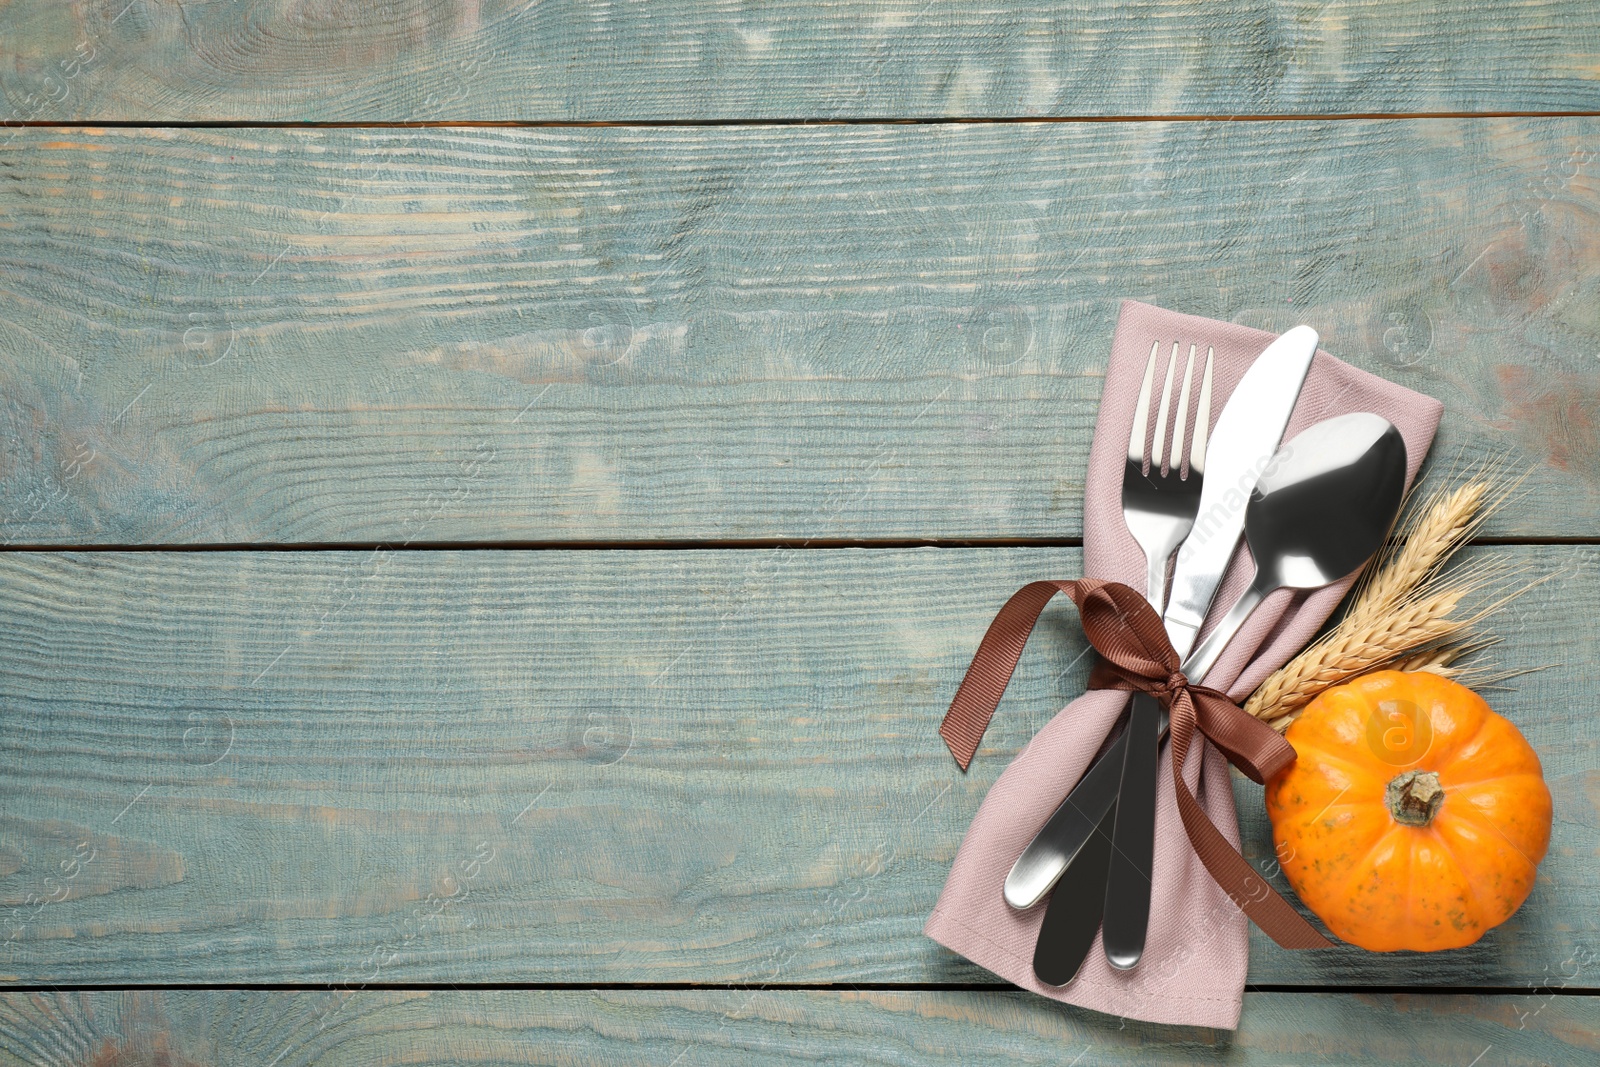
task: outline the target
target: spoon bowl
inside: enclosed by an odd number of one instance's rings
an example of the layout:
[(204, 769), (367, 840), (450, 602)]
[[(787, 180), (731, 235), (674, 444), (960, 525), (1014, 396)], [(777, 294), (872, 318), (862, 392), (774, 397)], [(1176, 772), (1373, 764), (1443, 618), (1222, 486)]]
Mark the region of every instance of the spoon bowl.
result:
[(1187, 659), (1183, 668), (1190, 678), (1202, 678), (1249, 615), (1265, 596), (1280, 588), (1313, 589), (1334, 583), (1357, 569), (1381, 547), (1398, 512), (1405, 488), (1407, 451), (1399, 431), (1383, 417), (1359, 411), (1317, 422), (1282, 446), (1260, 478), (1246, 510), (1245, 537), (1257, 569), (1249, 587), (1205, 641)]
[(1406, 448), (1397, 428), (1378, 415), (1358, 412), (1317, 423), (1285, 444), (1261, 479), (1247, 509), (1245, 536), (1258, 567), (1258, 579), (1274, 587), (1313, 588), (1330, 584), (1355, 570), (1380, 547), (1392, 523), (1403, 495), (1406, 470)]

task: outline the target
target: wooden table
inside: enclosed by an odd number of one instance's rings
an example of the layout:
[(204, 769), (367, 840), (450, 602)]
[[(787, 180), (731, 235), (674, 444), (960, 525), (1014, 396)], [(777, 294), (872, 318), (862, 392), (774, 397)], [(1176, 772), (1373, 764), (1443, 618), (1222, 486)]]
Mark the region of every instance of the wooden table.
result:
[[(1009, 11), (952, 0), (777, 4), (413, 0), (391, 4), (14, 0), (0, 7), (0, 641), (0, 1062), (33, 1064), (754, 1063), (1592, 1064), (1600, 1055), (1600, 744), (1594, 702), (1600, 632), (1600, 12), (1591, 1), (1044, 0)], [(1085, 681), (1082, 638), (1065, 607), (1049, 613), (970, 775), (959, 774), (933, 730), (992, 611), (1025, 579), (1078, 574), (1083, 468), (1119, 298), (1278, 329), (1306, 320), (1334, 354), (1446, 402), (1434, 476), (1492, 461), (1529, 477), (1470, 553), (1548, 580), (1496, 617), (1493, 663), (1526, 673), (1490, 698), (1538, 747), (1556, 801), (1555, 835), (1531, 899), (1474, 948), (1431, 956), (1283, 952), (1257, 936), (1238, 1033), (1124, 1024), (1011, 990), (920, 935), (968, 820), (1005, 762)], [(1250, 858), (1270, 850), (1259, 790), (1240, 780), (1238, 798)]]

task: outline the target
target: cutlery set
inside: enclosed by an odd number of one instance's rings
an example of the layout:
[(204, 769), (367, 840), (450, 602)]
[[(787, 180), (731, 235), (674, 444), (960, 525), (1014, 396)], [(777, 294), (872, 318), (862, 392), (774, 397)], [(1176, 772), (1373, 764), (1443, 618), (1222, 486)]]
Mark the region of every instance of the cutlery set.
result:
[[(1136, 404), (1122, 486), (1122, 516), (1147, 559), (1146, 598), (1159, 615), (1187, 678), (1200, 682), (1266, 595), (1283, 588), (1309, 590), (1336, 582), (1360, 567), (1381, 545), (1400, 507), (1406, 475), (1406, 448), (1398, 430), (1381, 416), (1361, 411), (1323, 420), (1278, 447), (1320, 340), (1312, 328), (1300, 325), (1275, 339), (1249, 367), (1210, 430), (1213, 353), (1197, 368), (1198, 345), (1170, 347), (1153, 434), (1148, 429), (1162, 343), (1154, 342)], [(1106, 959), (1115, 969), (1134, 969), (1143, 953), (1150, 909), (1159, 753), (1168, 728), (1159, 702), (1143, 693), (1133, 696), (1125, 728), (1075, 786), (1015, 862), (1005, 881), (1004, 898), (1013, 909), (1029, 909), (1050, 895), (1035, 949), (1033, 969), (1040, 982), (1060, 986), (1073, 980), (1100, 930)], [(1242, 534), (1256, 568), (1253, 580), (1198, 647), (1194, 645)], [(1173, 392), (1181, 356), (1184, 364), (1176, 407)], [(1188, 414), (1199, 368), (1192, 433)]]

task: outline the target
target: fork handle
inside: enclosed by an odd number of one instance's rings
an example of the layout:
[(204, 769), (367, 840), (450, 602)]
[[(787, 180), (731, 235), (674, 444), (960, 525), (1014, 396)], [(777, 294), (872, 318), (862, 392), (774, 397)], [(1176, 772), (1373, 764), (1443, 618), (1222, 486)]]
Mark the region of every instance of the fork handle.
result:
[(1160, 706), (1154, 699), (1142, 693), (1135, 695), (1126, 732), (1127, 741), (1117, 802), (1112, 851), (1104, 887), (1103, 946), (1108, 963), (1121, 971), (1136, 967), (1145, 945), (1150, 909), (1156, 799), (1160, 740)]
[(1164, 553), (1148, 553), (1147, 561), (1146, 598), (1158, 615), (1162, 615), (1164, 596), (1167, 584), (1167, 567), (1171, 557), (1171, 552)]

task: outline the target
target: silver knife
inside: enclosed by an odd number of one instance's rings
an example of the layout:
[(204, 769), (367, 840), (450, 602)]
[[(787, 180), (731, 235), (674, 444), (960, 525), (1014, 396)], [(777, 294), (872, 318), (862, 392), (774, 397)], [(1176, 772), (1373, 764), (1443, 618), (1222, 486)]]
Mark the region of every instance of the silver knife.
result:
[(1275, 454), (1320, 340), (1316, 330), (1301, 324), (1278, 337), (1252, 364), (1226, 403), (1206, 448), (1206, 477), (1195, 522), (1179, 553), (1163, 622), (1180, 658), (1192, 647), (1240, 537), (1251, 492)]
[[(1092, 765), (1015, 862), (1005, 881), (1004, 895), (1009, 906), (1021, 910), (1033, 907), (1052, 889), (1116, 800), (1126, 753), (1126, 730), (1105, 754)], [(1218, 493), (1226, 505), (1227, 486), (1220, 464), (1225, 456), (1242, 452), (1235, 431), (1231, 431), (1220, 452), (1216, 436), (1208, 447), (1207, 482), (1203, 488), (1199, 516), (1213, 516), (1207, 541), (1211, 548), (1202, 557), (1210, 561), (1219, 551), (1223, 558), (1208, 591), (1200, 588), (1193, 578), (1193, 553), (1185, 546), (1174, 582), (1173, 603), (1178, 600), (1179, 577), (1190, 594), (1204, 593), (1208, 604), (1241, 532), (1249, 491), (1243, 491), (1233, 518), (1233, 535), (1223, 544), (1217, 539), (1226, 510), (1216, 513)], [(1287, 410), (1291, 410), (1318, 343), (1317, 333), (1309, 327), (1299, 326), (1278, 338), (1264, 350), (1231, 395), (1216, 429), (1221, 434), (1225, 422), (1233, 424), (1234, 401), (1244, 393), (1258, 368), (1277, 367), (1291, 382)], [(1180, 655), (1194, 642), (1191, 633)], [(1248, 485), (1253, 489), (1258, 469)], [(1277, 429), (1279, 437), (1288, 418)]]
[[(1195, 523), (1179, 552), (1163, 622), (1179, 659), (1189, 654), (1240, 538), (1251, 493), (1276, 453), (1319, 342), (1318, 332), (1301, 324), (1279, 337), (1255, 360), (1229, 398), (1217, 422), (1206, 451), (1206, 474)], [(1136, 966), (1145, 947), (1150, 905), (1161, 709), (1155, 699), (1140, 693), (1132, 701), (1104, 901), (1102, 940), (1107, 961), (1120, 970)]]

